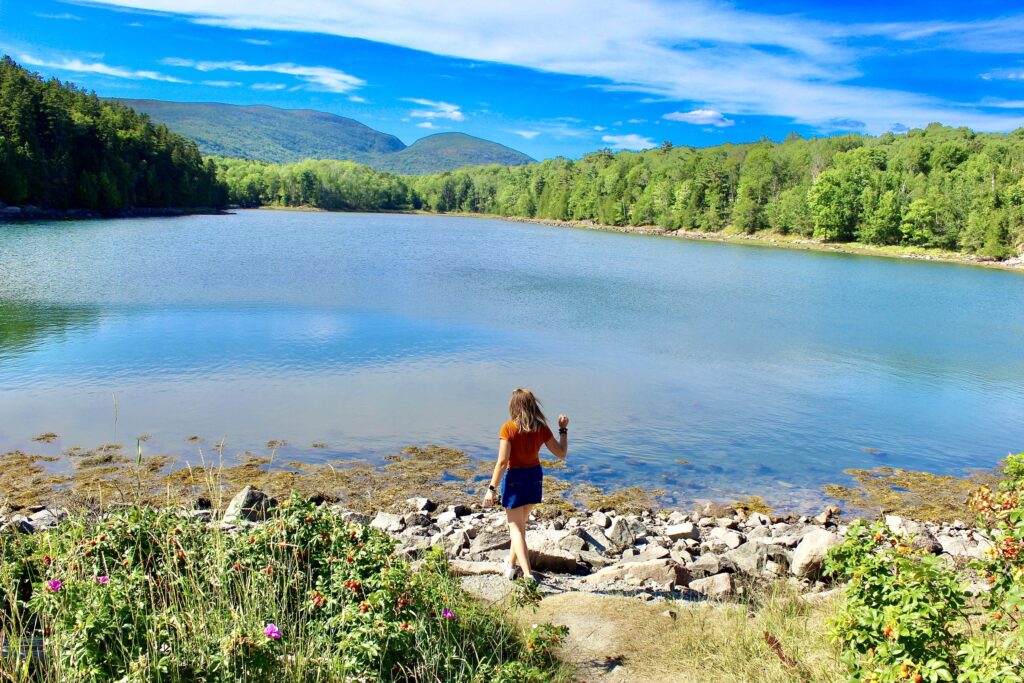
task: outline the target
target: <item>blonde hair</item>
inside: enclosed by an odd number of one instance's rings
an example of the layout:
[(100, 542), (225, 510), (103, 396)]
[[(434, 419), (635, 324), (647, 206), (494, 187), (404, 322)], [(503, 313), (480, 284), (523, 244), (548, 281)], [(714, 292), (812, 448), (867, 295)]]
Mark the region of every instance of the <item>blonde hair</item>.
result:
[(540, 406), (540, 402), (530, 390), (520, 387), (513, 391), (509, 404), (509, 412), (511, 420), (520, 432), (535, 432), (548, 424)]

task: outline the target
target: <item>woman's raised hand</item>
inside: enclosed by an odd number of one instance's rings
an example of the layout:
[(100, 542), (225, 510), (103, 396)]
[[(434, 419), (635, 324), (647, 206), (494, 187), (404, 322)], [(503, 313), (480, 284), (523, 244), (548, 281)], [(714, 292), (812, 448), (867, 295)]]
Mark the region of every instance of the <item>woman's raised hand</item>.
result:
[(567, 428), (569, 423), (569, 419), (567, 415), (561, 413), (558, 417), (558, 424), (559, 428)]

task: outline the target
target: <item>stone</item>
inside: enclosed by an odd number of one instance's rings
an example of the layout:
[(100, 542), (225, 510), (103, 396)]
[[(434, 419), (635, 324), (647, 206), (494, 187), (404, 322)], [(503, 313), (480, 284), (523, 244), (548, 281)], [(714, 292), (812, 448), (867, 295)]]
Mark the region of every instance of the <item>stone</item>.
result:
[(620, 581), (642, 583), (648, 580), (658, 585), (671, 582), (675, 585), (686, 585), (690, 580), (690, 575), (685, 567), (669, 559), (662, 559), (643, 562), (620, 563), (604, 568), (587, 578), (587, 583), (598, 584), (605, 584)]
[(666, 610), (661, 613), (661, 616), (668, 618), (674, 621), (677, 619), (677, 613), (672, 610)]
[(666, 528), (664, 532), (665, 536), (674, 541), (682, 539), (699, 539), (700, 531), (692, 522), (687, 521), (682, 523), (673, 525)]
[(458, 517), (462, 517), (468, 515), (470, 512), (469, 508), (464, 505), (460, 504), (453, 505), (449, 505), (446, 512), (452, 512)]
[(770, 517), (759, 512), (752, 512), (747, 518), (746, 522), (748, 526), (753, 527), (766, 526), (766, 527), (771, 525), (771, 521)]
[(734, 549), (740, 546), (742, 542), (742, 538), (739, 533), (731, 530), (720, 527), (716, 527), (711, 529), (708, 535), (708, 545), (717, 551), (727, 548)]
[(717, 555), (711, 554), (705, 554), (698, 557), (688, 568), (693, 576), (701, 578), (720, 573), (722, 569), (721, 563)]
[(528, 547), (528, 551), (531, 568), (541, 571), (561, 573), (575, 573), (577, 566), (577, 554), (550, 545), (546, 545), (538, 548)]
[(567, 535), (557, 543), (558, 547), (566, 551), (574, 553), (578, 553), (587, 548), (587, 543), (582, 537), (575, 533), (571, 533)]
[(422, 512), (411, 512), (403, 517), (404, 524), (408, 527), (429, 527), (432, 523), (430, 517)]
[(593, 569), (600, 569), (611, 565), (616, 562), (596, 552), (584, 550), (577, 555), (579, 561), (581, 561)]
[(595, 525), (602, 529), (606, 529), (612, 524), (610, 517), (604, 513), (599, 511), (593, 513), (591, 516), (591, 522)]
[(721, 528), (730, 529), (735, 529), (738, 527), (738, 523), (736, 519), (732, 517), (720, 517), (722, 518), (717, 518), (715, 522), (717, 527)]
[(816, 579), (820, 574), (825, 557), (829, 549), (840, 542), (838, 535), (823, 529), (815, 528), (804, 536), (797, 546), (792, 559), (791, 571), (793, 575), (799, 578)]
[(672, 554), (669, 550), (660, 546), (649, 546), (634, 556), (625, 561), (632, 562), (643, 562), (668, 558)]
[(232, 523), (241, 520), (253, 522), (260, 522), (265, 521), (270, 511), (276, 506), (276, 502), (260, 490), (251, 486), (246, 486), (232, 498), (225, 511), (223, 518), (223, 522)]
[(480, 529), (471, 544), (470, 551), (474, 554), (486, 552), (492, 550), (501, 550), (510, 548), (510, 537), (506, 527), (502, 526), (492, 526)]
[(670, 557), (681, 564), (690, 565), (693, 561), (693, 556), (686, 550), (674, 549), (670, 551)]
[(341, 512), (340, 517), (342, 521), (348, 524), (356, 524), (364, 526), (369, 524), (372, 520), (368, 515), (350, 510)]
[(735, 591), (732, 575), (727, 573), (720, 573), (705, 578), (693, 580), (689, 584), (689, 589), (703, 595), (708, 598), (723, 598), (732, 595)]
[(36, 530), (53, 528), (57, 526), (61, 518), (57, 513), (47, 509), (43, 509), (29, 516), (28, 520)]
[(606, 552), (613, 544), (604, 533), (603, 528), (593, 525), (589, 525), (580, 532), (580, 536), (587, 544), (591, 550), (601, 553)]
[(732, 506), (722, 503), (710, 502), (705, 505), (701, 511), (702, 515), (708, 517), (722, 518), (723, 517), (731, 517), (735, 511)]
[(446, 528), (454, 524), (458, 517), (454, 511), (446, 511), (437, 516), (436, 524), (441, 528)]
[(405, 521), (401, 515), (383, 512), (379, 512), (370, 524), (370, 527), (392, 533), (397, 533), (401, 531), (405, 528)]
[(911, 545), (914, 549), (934, 554), (944, 552), (941, 545), (924, 524), (895, 515), (885, 515), (885, 523), (892, 533), (909, 536), (912, 538)]
[(468, 533), (464, 530), (456, 530), (447, 541), (446, 546), (450, 554), (456, 555), (468, 545), (470, 544), (470, 539)]
[(764, 544), (748, 542), (725, 554), (725, 559), (729, 560), (735, 566), (737, 570), (751, 576), (758, 576), (764, 568), (768, 558), (767, 550)]
[(437, 507), (436, 503), (425, 497), (416, 497), (405, 500), (406, 504), (414, 511), (430, 513), (434, 511)]
[(614, 519), (606, 534), (609, 540), (616, 546), (622, 548), (628, 548), (633, 546), (640, 540), (647, 536), (647, 528), (639, 519), (629, 516), (621, 516)]

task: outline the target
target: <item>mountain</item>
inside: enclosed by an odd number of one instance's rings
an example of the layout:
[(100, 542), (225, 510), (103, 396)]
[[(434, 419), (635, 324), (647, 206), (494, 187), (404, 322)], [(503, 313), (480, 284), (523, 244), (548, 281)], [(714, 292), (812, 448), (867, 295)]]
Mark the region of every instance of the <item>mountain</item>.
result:
[(154, 121), (166, 124), (172, 131), (194, 139), (204, 154), (227, 157), (256, 159), (277, 163), (289, 163), (309, 158), (350, 160), (366, 164), (376, 169), (398, 173), (420, 174), (451, 170), (464, 166), (492, 164), (519, 165), (533, 161), (529, 156), (500, 144), (460, 133), (441, 133), (425, 137), (408, 147), (396, 137), (376, 130), (352, 119), (314, 110), (287, 110), (264, 105), (247, 106), (218, 103), (198, 103), (137, 99), (115, 99), (135, 110), (149, 115)]
[(470, 166), (495, 164), (507, 166), (513, 166), (529, 163), (534, 160), (522, 153), (500, 144), (461, 133), (454, 132), (430, 135), (419, 140), (399, 152), (382, 155), (368, 162), (371, 167), (390, 172), (408, 174), (424, 174)]
[(308, 158), (365, 160), (377, 154), (398, 152), (406, 147), (398, 138), (375, 130), (355, 120), (313, 110), (286, 110), (264, 105), (245, 106), (217, 103), (191, 103), (136, 99), (117, 99), (122, 103), (166, 125), (173, 131), (196, 140), (203, 154), (228, 157), (252, 158), (277, 163), (293, 162)]

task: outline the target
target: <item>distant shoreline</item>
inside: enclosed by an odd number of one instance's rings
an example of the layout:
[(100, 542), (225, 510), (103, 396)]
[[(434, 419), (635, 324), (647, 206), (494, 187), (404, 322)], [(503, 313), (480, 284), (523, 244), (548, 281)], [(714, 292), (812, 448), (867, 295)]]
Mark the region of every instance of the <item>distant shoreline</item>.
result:
[(32, 206), (8, 206), (0, 204), (0, 224), (9, 223), (21, 223), (39, 221), (53, 221), (164, 217), (174, 217), (194, 215), (230, 215), (230, 211), (225, 208), (202, 207), (184, 208), (129, 207), (106, 211), (73, 208), (69, 209), (44, 209)]

